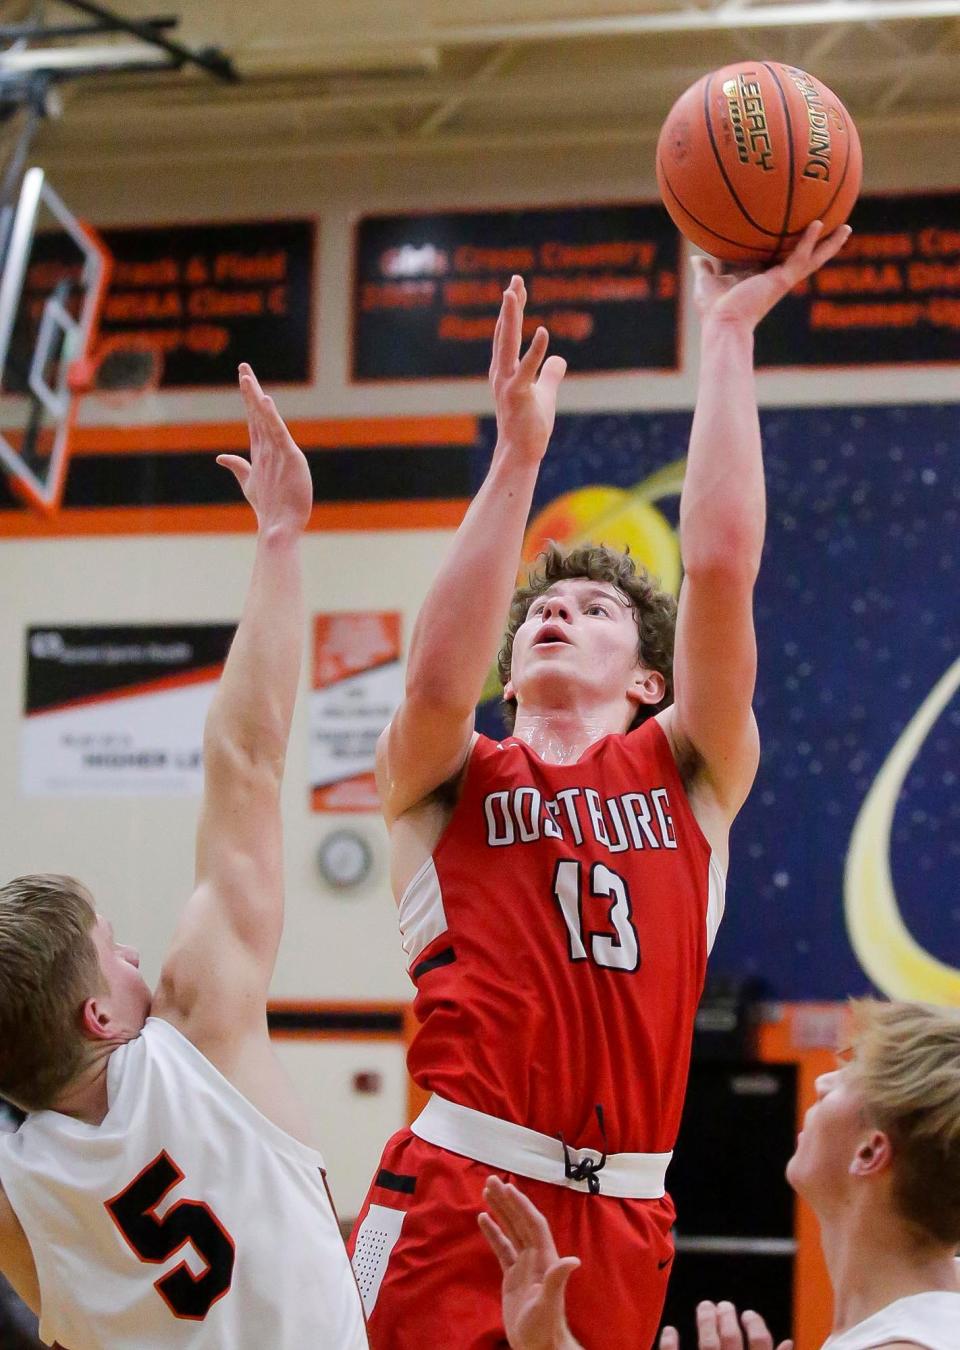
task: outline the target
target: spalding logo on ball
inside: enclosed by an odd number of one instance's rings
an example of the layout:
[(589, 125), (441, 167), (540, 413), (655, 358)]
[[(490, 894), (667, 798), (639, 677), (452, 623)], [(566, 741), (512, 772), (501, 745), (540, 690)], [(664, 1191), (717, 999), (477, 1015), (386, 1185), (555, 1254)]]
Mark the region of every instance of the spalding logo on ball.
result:
[(773, 62), (733, 64), (702, 77), (675, 102), (661, 130), (656, 151), (656, 169), (661, 198), (680, 232), (699, 248), (724, 261), (751, 264), (775, 262), (790, 252), (811, 221), (821, 219), (827, 234), (846, 221), (861, 189), (862, 157), (858, 133), (841, 100), (817, 79), (797, 67)]

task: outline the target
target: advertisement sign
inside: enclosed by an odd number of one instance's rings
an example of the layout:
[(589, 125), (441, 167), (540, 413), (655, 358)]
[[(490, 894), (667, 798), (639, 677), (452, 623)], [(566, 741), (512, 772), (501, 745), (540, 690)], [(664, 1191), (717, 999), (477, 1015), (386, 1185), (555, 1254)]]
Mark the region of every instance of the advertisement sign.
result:
[(202, 739), (204, 722), (235, 630), (233, 625), (103, 625), (99, 626), (45, 625), (27, 629), (24, 716), (21, 739), (21, 791), (27, 796), (193, 796), (202, 790)]
[(309, 764), (312, 806), (315, 811), (374, 811), (380, 809), (374, 778), (376, 741), (398, 706), (404, 690), (400, 662), (400, 614), (388, 612), (324, 613), (314, 616), (313, 687), (310, 699), (310, 743)]

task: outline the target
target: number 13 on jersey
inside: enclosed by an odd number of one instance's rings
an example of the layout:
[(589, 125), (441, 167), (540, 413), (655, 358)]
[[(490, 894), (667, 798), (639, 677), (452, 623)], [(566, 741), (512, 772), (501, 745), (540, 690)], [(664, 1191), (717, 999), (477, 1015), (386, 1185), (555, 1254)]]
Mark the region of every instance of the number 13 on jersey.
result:
[[(557, 862), (554, 874), (553, 891), (567, 929), (570, 960), (577, 961), (593, 960), (598, 966), (631, 972), (639, 968), (641, 957), (638, 937), (632, 921), (629, 891), (625, 879), (604, 864), (595, 862), (590, 869), (588, 894), (584, 897), (582, 864), (574, 860), (562, 860)], [(597, 931), (589, 924), (584, 925), (584, 900), (606, 900), (608, 904), (608, 920), (614, 929), (613, 933)]]

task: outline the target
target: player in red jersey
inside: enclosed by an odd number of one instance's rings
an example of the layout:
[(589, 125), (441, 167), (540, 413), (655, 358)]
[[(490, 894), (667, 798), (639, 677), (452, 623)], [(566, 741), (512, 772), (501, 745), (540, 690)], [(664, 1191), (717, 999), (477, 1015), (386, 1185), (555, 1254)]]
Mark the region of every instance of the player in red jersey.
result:
[(525, 289), (517, 276), (504, 295), (490, 364), (499, 435), (490, 470), (423, 605), (411, 642), (404, 700), (378, 746), (378, 785), (390, 834), (392, 879), (420, 1029), (409, 1052), (410, 1072), (433, 1095), (417, 1122), (389, 1140), (351, 1241), (374, 1350), (486, 1350), (505, 1345), (497, 1267), (475, 1220), (490, 1168), (526, 1191), (584, 1269), (568, 1290), (570, 1324), (578, 1336), (602, 1326), (603, 1347), (647, 1347), (656, 1332), (672, 1255), (673, 1210), (663, 1180), (680, 1119), (696, 1007), (722, 906), (728, 830), (756, 774), (759, 741), (751, 707), (756, 661), (751, 599), (765, 533), (763, 471), (752, 365), (753, 329), (774, 303), (841, 248), (847, 228), (824, 240), (815, 224), (785, 263), (747, 278), (723, 274), (708, 259), (697, 260), (696, 299), (703, 325), (699, 388), (680, 512), (684, 580), (674, 627), (672, 603), (623, 557), (602, 548), (548, 556), (545, 571), (515, 595), (501, 661), (505, 701), (516, 711), (512, 736), (497, 744), (474, 732), (474, 711), (511, 599), (538, 468), (551, 434), (564, 361), (546, 354), (548, 334), (540, 327), (520, 359)]

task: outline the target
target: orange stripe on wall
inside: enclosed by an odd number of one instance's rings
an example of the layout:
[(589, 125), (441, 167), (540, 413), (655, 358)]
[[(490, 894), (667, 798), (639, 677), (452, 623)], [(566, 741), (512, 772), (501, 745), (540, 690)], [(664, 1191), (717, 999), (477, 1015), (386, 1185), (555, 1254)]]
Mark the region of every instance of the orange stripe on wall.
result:
[[(65, 509), (45, 517), (31, 511), (0, 511), (0, 538), (66, 538), (77, 536), (186, 535), (255, 532), (256, 524), (252, 510), (246, 504), (228, 505)], [(317, 504), (313, 509), (308, 529), (316, 532), (433, 529), (456, 529), (470, 504), (467, 498)]]
[[(291, 419), (288, 423), (291, 433), (299, 443), (312, 449), (368, 448), (386, 446), (474, 445), (478, 435), (478, 420), (475, 416), (452, 415), (425, 418), (313, 419)], [(136, 426), (86, 426), (77, 428), (71, 439), (71, 453), (80, 456), (174, 452), (183, 453), (216, 452), (247, 449), (249, 443), (246, 422), (236, 421), (207, 423)]]

